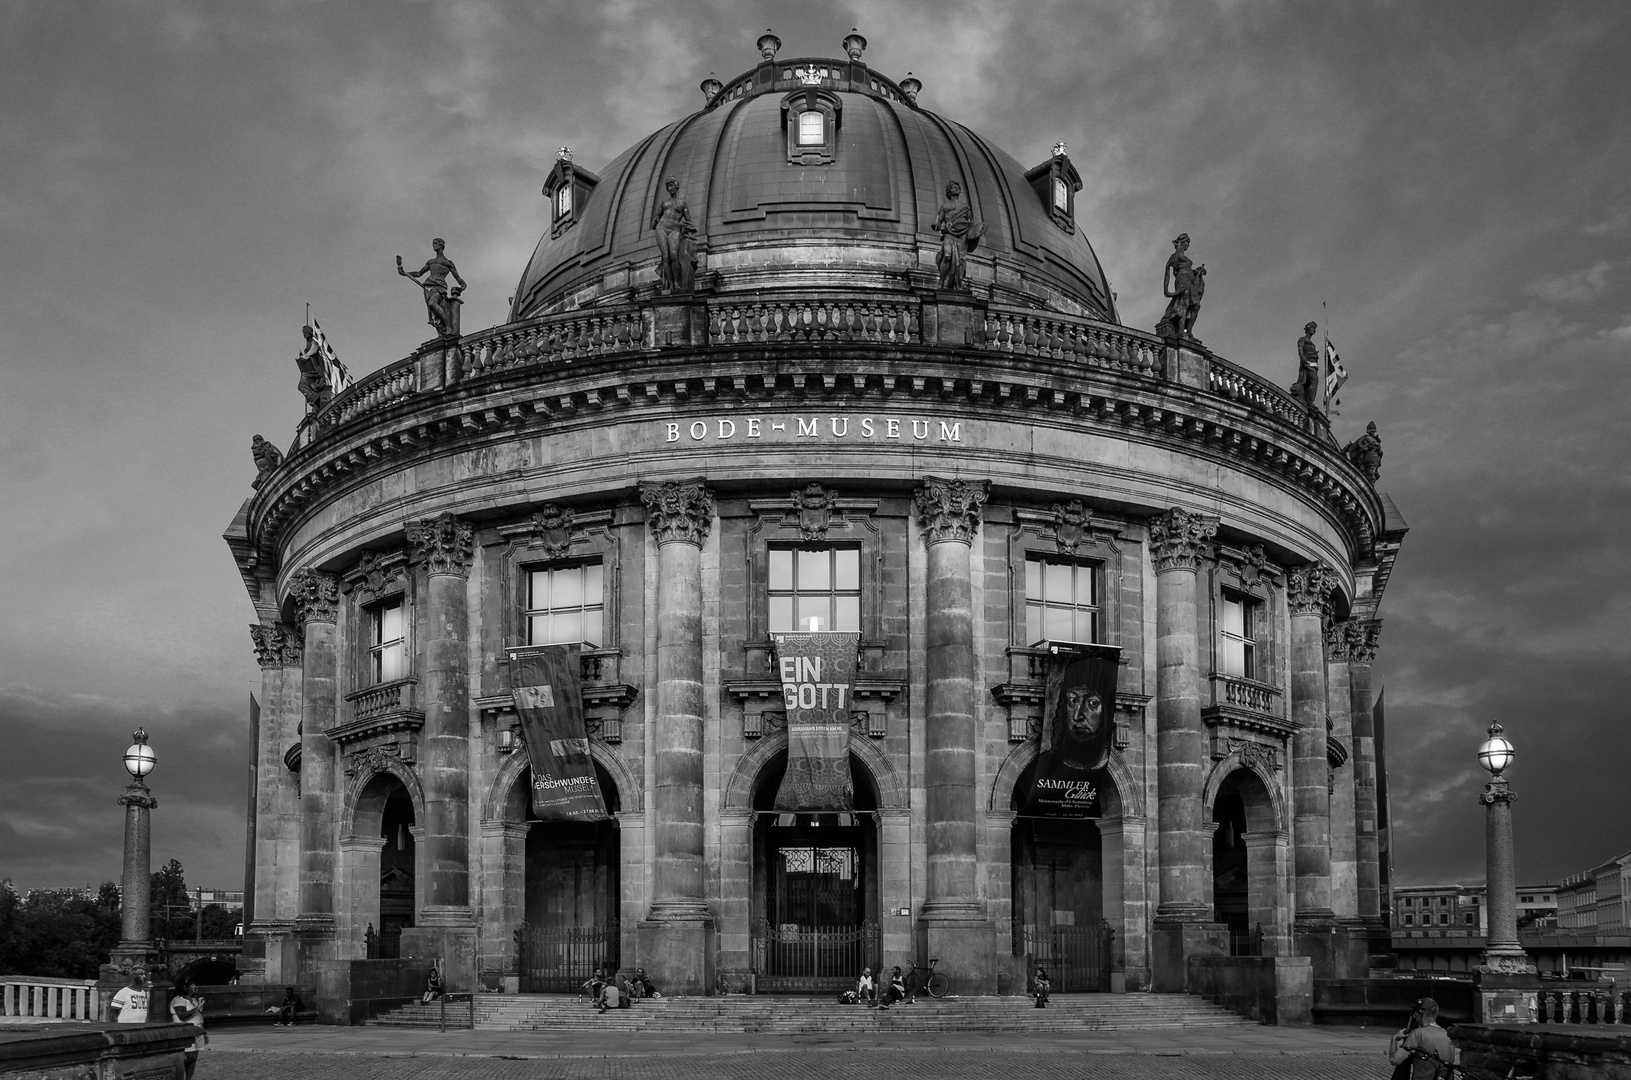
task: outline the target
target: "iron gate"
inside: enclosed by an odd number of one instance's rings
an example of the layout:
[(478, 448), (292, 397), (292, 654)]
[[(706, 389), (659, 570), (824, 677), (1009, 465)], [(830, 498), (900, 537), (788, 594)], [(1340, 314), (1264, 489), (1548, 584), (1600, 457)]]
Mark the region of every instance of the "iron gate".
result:
[(1053, 992), (1108, 992), (1110, 988), (1113, 932), (1107, 921), (1102, 920), (1095, 926), (1061, 926), (1025, 930), (1022, 935), (1023, 949), (1028, 958), (1026, 976), (1027, 988), (1037, 966), (1047, 969)]
[(515, 933), (519, 957), (520, 990), (529, 993), (569, 993), (577, 991), (597, 968), (606, 967), (615, 971), (620, 965), (620, 937), (618, 923), (607, 927), (562, 927), (534, 928), (524, 923)]
[(881, 953), (880, 926), (872, 921), (846, 928), (777, 927), (761, 920), (754, 937), (754, 968), (759, 992), (830, 991), (852, 989), (863, 967), (879, 968)]

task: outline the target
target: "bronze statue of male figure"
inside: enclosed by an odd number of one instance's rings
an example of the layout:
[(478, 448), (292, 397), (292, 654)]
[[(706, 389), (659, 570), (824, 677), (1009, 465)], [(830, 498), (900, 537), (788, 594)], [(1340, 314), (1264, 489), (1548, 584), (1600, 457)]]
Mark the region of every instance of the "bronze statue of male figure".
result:
[[(452, 301), (460, 296), (467, 284), (458, 273), (453, 262), (444, 255), (445, 241), (439, 237), (433, 239), (433, 255), (420, 270), (411, 272), (405, 270), (402, 257), (396, 256), (398, 274), (411, 279), (422, 288), (426, 305), (428, 321), (442, 338), (458, 336)], [(448, 289), (446, 280), (450, 277), (458, 284), (455, 288)]]
[(1304, 334), (1297, 342), (1297, 348), (1299, 368), (1296, 382), (1290, 387), (1290, 391), (1311, 411), (1317, 407), (1320, 361), (1319, 349), (1313, 339), (1318, 324), (1311, 321), (1305, 325)]
[(658, 273), (663, 293), (689, 292), (693, 287), (695, 248), (692, 238), (696, 229), (690, 218), (688, 205), (679, 194), (679, 183), (676, 177), (671, 176), (664, 182), (668, 197), (660, 202), (654, 210), (651, 226), (655, 233), (659, 252)]
[(1169, 298), (1169, 304), (1154, 332), (1163, 337), (1188, 339), (1199, 343), (1192, 333), (1204, 291), (1205, 266), (1196, 269), (1187, 254), (1191, 239), (1186, 232), (1173, 239), (1174, 250), (1167, 261), (1163, 273), (1163, 296)]
[(1345, 446), (1344, 453), (1363, 474), (1373, 483), (1378, 481), (1383, 452), (1375, 421), (1367, 423), (1365, 433)]
[(972, 206), (962, 201), (962, 186), (954, 179), (945, 186), (946, 201), (940, 205), (936, 219), (930, 228), (941, 234), (941, 249), (936, 259), (939, 276), (939, 286), (942, 291), (968, 290), (966, 267), (967, 255), (976, 249), (985, 230), (985, 223), (974, 221)]
[(298, 388), (307, 401), (308, 415), (318, 411), (326, 405), (333, 395), (327, 372), (327, 368), (312, 327), (308, 324), (303, 327), (304, 343), (302, 350), (295, 359), (301, 376)]

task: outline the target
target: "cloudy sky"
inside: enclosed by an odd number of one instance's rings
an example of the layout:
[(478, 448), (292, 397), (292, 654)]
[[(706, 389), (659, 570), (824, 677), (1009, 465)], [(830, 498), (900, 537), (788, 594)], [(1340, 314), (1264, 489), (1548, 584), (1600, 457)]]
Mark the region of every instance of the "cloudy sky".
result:
[(1482, 832), (1474, 749), (1493, 718), (1517, 740), (1519, 877), (1554, 880), (1631, 847), (1631, 498), (1631, 264), (1631, 78), (1631, 7), (1610, 3), (1034, 3), (925, 0), (870, 4), (615, 0), (599, 3), (255, 3), (0, 1), (0, 640), (0, 874), (26, 888), (118, 877), (120, 754), (138, 723), (157, 744), (155, 860), (181, 857), (193, 883), (231, 887), (242, 880), (248, 696), (260, 683), (245, 627), (253, 614), (220, 534), (249, 490), (251, 433), (287, 445), (302, 409), (293, 359), (307, 301), (358, 375), (405, 355), (427, 335), (419, 292), (394, 274), (393, 256), (422, 261), (439, 234), (467, 280), (466, 328), (497, 323), (546, 218), (539, 186), (559, 145), (594, 170), (638, 138), (700, 106), (699, 79), (749, 69), (758, 32), (774, 25), (789, 55), (834, 55), (851, 25), (871, 39), (866, 60), (885, 74), (922, 78), (921, 104), (979, 129), (1026, 163), (1063, 138), (1086, 181), (1077, 206), (1132, 325), (1153, 325), (1170, 237), (1187, 230), (1210, 277), (1197, 333), (1219, 353), (1286, 384), (1301, 324), (1322, 314), (1353, 375), (1336, 427), (1346, 439), (1375, 418), (1386, 446), (1382, 480), (1413, 527), (1384, 600), (1383, 658), (1399, 881), (1482, 880)]

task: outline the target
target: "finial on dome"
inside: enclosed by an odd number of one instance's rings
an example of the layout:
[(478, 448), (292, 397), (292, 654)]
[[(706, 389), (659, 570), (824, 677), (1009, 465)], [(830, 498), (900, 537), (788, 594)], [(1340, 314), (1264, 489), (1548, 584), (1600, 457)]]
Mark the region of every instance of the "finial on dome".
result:
[(777, 53), (782, 46), (782, 41), (770, 28), (759, 38), (756, 45), (760, 52), (763, 60), (770, 61), (774, 60)]
[(1053, 156), (1058, 157), (1068, 157), (1066, 143), (1061, 140), (1054, 145), (1052, 149)]
[(704, 95), (706, 102), (711, 103), (722, 89), (722, 84), (717, 78), (715, 72), (710, 72), (708, 77), (703, 80), (700, 84), (701, 91)]
[(909, 71), (906, 76), (899, 84), (901, 90), (906, 96), (909, 102), (915, 105), (918, 93), (922, 90), (922, 82)]
[(859, 62), (867, 46), (867, 39), (859, 33), (858, 28), (852, 28), (851, 32), (843, 40), (843, 47), (851, 61)]
[(573, 153), (571, 148), (562, 146), (558, 149), (556, 153), (557, 160), (569, 163), (573, 161)]

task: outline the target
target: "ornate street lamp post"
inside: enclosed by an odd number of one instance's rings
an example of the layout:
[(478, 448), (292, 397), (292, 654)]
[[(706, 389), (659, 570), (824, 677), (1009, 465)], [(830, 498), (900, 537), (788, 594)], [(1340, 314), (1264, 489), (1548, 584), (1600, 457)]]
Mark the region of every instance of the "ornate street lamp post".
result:
[(1480, 969), (1492, 973), (1529, 974), (1536, 970), (1518, 941), (1517, 928), (1515, 862), (1511, 810), (1513, 795), (1503, 774), (1515, 758), (1514, 746), (1503, 736), (1501, 724), (1493, 723), (1489, 729), (1489, 737), (1478, 750), (1478, 762), (1493, 775), (1479, 799), (1486, 808), (1486, 887), (1488, 911), (1488, 931)]
[(126, 809), (124, 837), (122, 887), (122, 922), (121, 939), (114, 952), (113, 963), (145, 965), (152, 950), (150, 919), (150, 883), (151, 811), (158, 804), (143, 780), (156, 766), (156, 753), (147, 743), (148, 736), (143, 728), (134, 733), (134, 742), (124, 753), (124, 763), (133, 780), (119, 801)]

